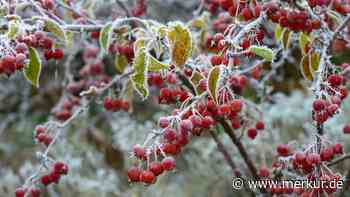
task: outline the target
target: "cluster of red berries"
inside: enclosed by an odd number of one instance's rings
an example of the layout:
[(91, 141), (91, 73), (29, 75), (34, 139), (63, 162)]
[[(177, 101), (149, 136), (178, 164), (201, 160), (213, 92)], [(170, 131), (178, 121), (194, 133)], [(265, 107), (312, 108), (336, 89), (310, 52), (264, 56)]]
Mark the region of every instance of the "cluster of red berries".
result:
[(251, 139), (255, 139), (258, 134), (258, 131), (264, 130), (265, 128), (265, 126), (263, 122), (262, 121), (258, 121), (255, 125), (255, 127), (248, 128), (247, 133), (248, 137)]
[(159, 103), (163, 104), (167, 104), (176, 103), (177, 101), (184, 102), (190, 96), (188, 92), (182, 88), (181, 87), (179, 88), (162, 88), (160, 89), (159, 98)]
[(117, 43), (111, 44), (109, 49), (110, 53), (117, 54), (115, 53), (125, 56), (127, 58), (128, 62), (132, 62), (133, 59), (135, 54), (134, 53), (134, 45), (131, 41), (131, 43), (127, 43), (123, 44)]
[(104, 74), (104, 70), (103, 63), (100, 61), (98, 60), (94, 63), (88, 64), (84, 66), (83, 67), (79, 72), (80, 75), (83, 76), (96, 76)]
[(53, 163), (51, 172), (49, 174), (45, 175), (43, 175), (40, 179), (41, 183), (45, 186), (47, 186), (53, 183), (54, 183), (58, 184), (62, 175), (67, 175), (68, 173), (68, 167), (65, 163), (61, 162), (56, 162), (54, 163)]
[(120, 98), (116, 98), (114, 99), (108, 96), (104, 98), (103, 103), (104, 108), (107, 110), (115, 112), (122, 110), (127, 112), (128, 111), (130, 106), (129, 107), (129, 102), (126, 101)]
[(134, 166), (129, 168), (127, 172), (128, 174), (129, 181), (134, 182), (142, 182), (146, 184), (152, 184), (156, 182), (156, 180), (157, 176), (161, 175), (164, 171), (169, 171), (173, 170), (176, 166), (176, 163), (174, 158), (169, 156), (168, 157), (164, 157), (161, 162), (157, 161), (153, 161), (149, 163), (149, 165), (146, 170), (143, 169), (139, 167)]
[(267, 3), (264, 8), (266, 9), (269, 19), (273, 21), (275, 23), (277, 23), (281, 25), (281, 27), (287, 28), (294, 31), (298, 31), (311, 32), (312, 30), (316, 30), (320, 28), (321, 26), (321, 21), (317, 19), (312, 19), (306, 11), (298, 11), (294, 10), (290, 11), (288, 10), (282, 9), (276, 4), (272, 2), (273, 3)]
[[(68, 167), (65, 163), (57, 161), (58, 162), (54, 162), (51, 166), (52, 166), (51, 172), (49, 174), (41, 176), (40, 179), (40, 183), (45, 186), (47, 186), (53, 183), (54, 183), (58, 184), (60, 179), (62, 175), (67, 175), (68, 173)], [(41, 193), (42, 192), (38, 189), (34, 187), (24, 187), (24, 186), (16, 189), (15, 194), (16, 197), (40, 197)]]
[(72, 115), (72, 111), (75, 106), (79, 106), (80, 104), (80, 98), (78, 97), (73, 97), (66, 99), (62, 104), (62, 106), (60, 110), (54, 113), (54, 115), (57, 119), (57, 120), (61, 121), (65, 121), (69, 119)]
[(5, 74), (9, 75), (13, 74), (16, 70), (21, 70), (24, 68), (26, 61), (27, 57), (25, 54), (17, 52), (17, 54), (13, 55), (7, 55), (3, 56), (0, 60), (0, 74)]
[(300, 169), (302, 170), (304, 174), (308, 174), (312, 172), (314, 168), (314, 167), (318, 166), (323, 162), (330, 161), (338, 154), (342, 154), (343, 152), (343, 148), (341, 144), (335, 144), (335, 145), (328, 147), (322, 149), (320, 153), (321, 154), (315, 153), (310, 153), (298, 152), (294, 154), (292, 162), (294, 170), (295, 169)]
[(146, 14), (147, 6), (146, 8), (146, 3), (145, 1), (147, 0), (139, 0), (139, 1), (137, 5), (132, 11), (132, 15), (135, 17), (140, 17)]
[(330, 7), (339, 13), (345, 15), (350, 12), (350, 2), (348, 1), (336, 0), (332, 1), (324, 0), (308, 0), (308, 2), (309, 6), (313, 8), (317, 6), (323, 7), (321, 6), (327, 6), (331, 3), (333, 4)]
[(38, 189), (34, 187), (30, 188), (24, 187), (20, 187), (16, 189), (15, 194), (16, 197), (40, 197), (41, 195), (41, 191)]
[(47, 146), (49, 146), (52, 142), (53, 139), (52, 138), (49, 134), (45, 133), (46, 132), (46, 128), (43, 126), (40, 125), (35, 128), (34, 140), (35, 139), (39, 142), (45, 144)]
[[(55, 60), (59, 60), (63, 58), (64, 54), (62, 50), (58, 48), (54, 49), (53, 48), (54, 43), (53, 39), (46, 35), (45, 32), (41, 31), (37, 31), (33, 34), (27, 35), (26, 36), (22, 36), (17, 39), (19, 43), (24, 43), (28, 46), (36, 48), (40, 48), (43, 49), (44, 56), (46, 60), (55, 59)], [(22, 45), (21, 48), (23, 48)]]
[(240, 16), (243, 20), (247, 21), (260, 16), (262, 8), (262, 6), (258, 4), (257, 5), (255, 1), (254, 0), (252, 5), (249, 5), (248, 1), (228, 0), (205, 0), (208, 9), (212, 15), (216, 14), (219, 8), (220, 7), (227, 12), (232, 16)]
[(165, 81), (168, 84), (175, 84), (177, 80), (176, 75), (172, 72), (168, 72), (166, 76), (164, 78), (161, 73), (148, 72), (148, 84), (151, 86), (155, 86), (162, 87), (164, 84)]
[(230, 86), (230, 87), (235, 93), (240, 94), (247, 85), (248, 84), (248, 80), (247, 76), (243, 75), (231, 75), (228, 80), (228, 82)]

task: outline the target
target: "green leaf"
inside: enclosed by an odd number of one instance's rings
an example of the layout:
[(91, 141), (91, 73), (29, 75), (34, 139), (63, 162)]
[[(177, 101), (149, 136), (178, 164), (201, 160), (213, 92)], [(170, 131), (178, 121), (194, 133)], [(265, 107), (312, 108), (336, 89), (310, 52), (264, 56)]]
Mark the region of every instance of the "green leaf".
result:
[(146, 57), (145, 48), (140, 48), (142, 49), (137, 50), (133, 63), (134, 73), (131, 77), (131, 79), (133, 83), (134, 89), (141, 95), (143, 99), (146, 99), (148, 97), (149, 93), (147, 81), (147, 75), (146, 77), (148, 70), (146, 64)]
[(264, 58), (266, 60), (272, 62), (272, 61), (274, 57), (273, 51), (270, 48), (263, 46), (252, 45), (249, 49), (249, 50), (259, 56)]
[(163, 70), (168, 69), (169, 65), (165, 63), (159, 61), (150, 54), (148, 54), (147, 57), (147, 63), (148, 71), (157, 72), (159, 72)]
[(308, 46), (311, 41), (311, 38), (307, 35), (305, 33), (301, 32), (300, 34), (299, 32), (299, 46), (303, 54), (304, 54), (308, 51), (305, 50), (307, 46)]
[(281, 41), (283, 29), (278, 23), (275, 27), (275, 28), (274, 32), (276, 41)]
[(99, 40), (100, 45), (105, 52), (106, 53), (108, 53), (109, 46), (111, 41), (113, 29), (113, 24), (111, 23), (107, 23), (101, 30)]
[(66, 39), (67, 37), (66, 44), (68, 48), (72, 48), (73, 46), (74, 36), (74, 32), (70, 31), (67, 31), (66, 34)]
[(213, 100), (217, 103), (217, 94), (218, 84), (220, 77), (220, 66), (214, 66), (210, 71), (208, 75), (208, 79), (207, 84), (208, 91)]
[(310, 70), (313, 76), (314, 74), (317, 70), (318, 70), (320, 61), (320, 55), (318, 53), (314, 52), (312, 52), (310, 56)]
[(41, 70), (41, 61), (38, 53), (35, 48), (29, 47), (29, 62), (25, 67), (23, 71), (24, 73), (24, 75), (28, 82), (29, 82), (34, 86), (38, 88), (39, 86), (39, 81)]
[(191, 35), (189, 30), (182, 24), (178, 22), (170, 24), (170, 28), (167, 34), (167, 36), (170, 46), (171, 59), (173, 64), (180, 68), (182, 68), (184, 64), (185, 64), (187, 60), (192, 54), (193, 47), (193, 43)]
[(46, 30), (50, 32), (57, 38), (61, 41), (61, 42), (66, 43), (66, 34), (65, 32), (57, 22), (49, 18), (41, 18), (44, 22), (44, 26)]
[(345, 63), (350, 63), (350, 49), (345, 49), (344, 52), (340, 53), (341, 54), (336, 54), (331, 57), (330, 60), (333, 64), (339, 65)]
[(118, 54), (115, 57), (115, 59), (114, 64), (116, 69), (118, 73), (123, 73), (128, 63), (127, 58), (125, 56)]
[(9, 26), (8, 30), (7, 35), (8, 38), (12, 39), (16, 37), (19, 30), (19, 22), (17, 20), (13, 20), (9, 22), (8, 26)]

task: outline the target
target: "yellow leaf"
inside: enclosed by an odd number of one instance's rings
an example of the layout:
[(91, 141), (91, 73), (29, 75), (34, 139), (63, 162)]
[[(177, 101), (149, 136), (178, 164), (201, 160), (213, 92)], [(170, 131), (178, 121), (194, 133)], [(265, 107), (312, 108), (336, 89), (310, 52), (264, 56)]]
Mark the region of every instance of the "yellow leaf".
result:
[(171, 58), (173, 64), (180, 68), (184, 67), (183, 66), (191, 55), (192, 54), (193, 44), (191, 35), (188, 29), (182, 24), (178, 22), (171, 24), (167, 35), (170, 46)]
[(308, 55), (304, 56), (303, 56), (300, 63), (300, 67), (302, 74), (304, 78), (310, 81), (313, 81), (313, 78), (312, 73), (310, 69), (310, 56)]
[(220, 79), (220, 66), (214, 66), (210, 71), (208, 75), (208, 80), (207, 85), (208, 91), (213, 100), (217, 103), (217, 93), (218, 83)]

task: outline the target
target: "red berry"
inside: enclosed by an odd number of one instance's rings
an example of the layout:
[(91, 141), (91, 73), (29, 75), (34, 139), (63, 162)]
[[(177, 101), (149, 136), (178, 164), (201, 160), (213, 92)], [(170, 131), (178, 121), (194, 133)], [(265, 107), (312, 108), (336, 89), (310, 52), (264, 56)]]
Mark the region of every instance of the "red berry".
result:
[(176, 131), (174, 129), (170, 128), (166, 128), (164, 131), (164, 137), (168, 142), (172, 142), (176, 140), (177, 136)]
[(163, 167), (161, 163), (157, 161), (152, 161), (154, 162), (151, 162), (149, 166), (149, 170), (153, 172), (154, 174), (154, 175), (158, 176), (159, 175), (163, 172)]
[(334, 149), (334, 153), (339, 154), (343, 154), (343, 148), (342, 144), (335, 144), (333, 148)]
[(107, 110), (111, 110), (113, 106), (113, 103), (111, 98), (109, 97), (105, 97), (103, 103), (104, 108)]
[(165, 128), (169, 126), (169, 122), (170, 123), (168, 118), (166, 117), (161, 117), (159, 120), (159, 125), (161, 128)]
[(259, 170), (259, 176), (265, 178), (269, 177), (269, 170), (266, 166), (262, 166)]
[(343, 133), (346, 134), (350, 134), (350, 124), (346, 124), (343, 129)]
[(24, 197), (27, 191), (27, 189), (22, 187), (20, 187), (16, 189), (15, 193), (16, 197)]
[(247, 7), (245, 7), (241, 12), (242, 16), (245, 21), (247, 21), (253, 18), (253, 16), (251, 10)]
[(222, 62), (222, 57), (218, 55), (215, 55), (211, 57), (211, 63), (213, 66), (220, 65)]
[(233, 101), (232, 99), (231, 106), (231, 110), (234, 112), (240, 112), (242, 108), (243, 105), (241, 100), (239, 99), (234, 99)]
[(129, 180), (133, 182), (138, 182), (140, 181), (141, 169), (137, 167), (132, 167), (130, 168), (129, 168), (127, 172)]
[(53, 165), (54, 172), (60, 174), (64, 174), (64, 175), (68, 174), (68, 167), (65, 163), (61, 162), (55, 162)]
[(214, 124), (214, 119), (210, 116), (205, 116), (202, 120), (202, 126), (201, 124), (202, 128), (207, 129), (212, 125)]
[(219, 106), (218, 111), (218, 115), (222, 116), (226, 116), (230, 115), (231, 111), (231, 106), (227, 104), (222, 104), (224, 105)]
[(285, 144), (279, 144), (277, 147), (277, 151), (280, 156), (285, 157), (290, 155), (291, 154), (289, 146)]
[(52, 183), (51, 177), (49, 175), (45, 175), (41, 177), (40, 180), (43, 185), (46, 186)]
[(191, 120), (193, 126), (196, 127), (201, 127), (202, 123), (202, 120), (200, 116), (196, 115), (193, 115), (188, 118)]
[(264, 130), (265, 126), (263, 122), (262, 121), (258, 121), (255, 126), (257, 130)]
[(315, 153), (311, 153), (307, 155), (306, 158), (307, 163), (311, 165), (319, 165), (321, 162), (321, 158), (319, 154)]
[(313, 109), (316, 111), (320, 111), (324, 109), (325, 105), (325, 101), (321, 99), (316, 99), (313, 103)]
[(171, 170), (175, 168), (176, 167), (176, 163), (174, 158), (172, 157), (165, 157), (161, 162), (161, 164), (164, 170), (170, 171)]
[(52, 55), (54, 59), (58, 60), (62, 58), (63, 58), (64, 54), (62, 50), (60, 49), (56, 49), (54, 50)]
[(295, 161), (299, 164), (303, 164), (304, 160), (305, 162), (306, 156), (305, 154), (301, 152), (297, 152), (294, 157)]
[(180, 124), (180, 128), (185, 131), (191, 131), (193, 129), (193, 125), (191, 120), (187, 119), (183, 120), (182, 120)]
[(30, 193), (29, 197), (40, 197), (41, 193), (41, 191), (40, 190), (36, 188), (32, 188), (30, 191)]
[(254, 139), (255, 139), (255, 138), (257, 135), (257, 130), (254, 128), (250, 128), (247, 130), (247, 134), (249, 138)]
[(133, 152), (136, 157), (140, 159), (144, 159), (146, 156), (146, 152), (145, 150), (141, 145), (137, 144), (135, 146), (134, 144), (133, 151)]
[(98, 31), (93, 31), (90, 33), (90, 37), (93, 39), (98, 39), (100, 34), (100, 32)]
[(140, 181), (145, 182), (143, 183), (151, 184), (155, 182), (155, 176), (153, 172), (148, 170), (145, 170), (141, 172), (140, 177)]
[(60, 180), (61, 176), (61, 174), (54, 172), (50, 173), (49, 175), (51, 182), (58, 184)]
[(338, 86), (342, 84), (343, 80), (343, 77), (339, 75), (335, 74), (333, 74), (328, 77), (328, 81), (330, 84), (330, 85), (334, 86)]

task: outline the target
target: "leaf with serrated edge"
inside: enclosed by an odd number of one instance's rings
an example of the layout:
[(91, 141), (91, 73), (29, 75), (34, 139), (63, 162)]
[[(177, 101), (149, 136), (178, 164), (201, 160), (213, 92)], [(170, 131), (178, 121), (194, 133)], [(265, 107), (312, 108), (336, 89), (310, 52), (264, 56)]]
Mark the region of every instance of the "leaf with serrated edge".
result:
[(42, 18), (40, 19), (44, 20), (44, 26), (46, 30), (50, 32), (57, 38), (64, 43), (66, 43), (66, 34), (65, 32), (57, 22), (49, 18)]
[(250, 51), (259, 56), (265, 59), (266, 60), (271, 62), (272, 61), (274, 56), (273, 52), (270, 48), (263, 46), (252, 45), (249, 49), (249, 51)]
[(311, 38), (307, 35), (305, 33), (301, 32), (300, 34), (299, 32), (299, 46), (303, 54), (307, 53), (306, 52), (306, 50), (305, 50), (307, 45), (311, 42)]
[(208, 79), (207, 83), (208, 92), (213, 100), (217, 103), (217, 95), (218, 83), (220, 79), (220, 70), (221, 72), (220, 66), (214, 66), (210, 71), (208, 75)]
[(113, 28), (111, 27), (113, 27), (112, 23), (109, 23), (105, 25), (101, 30), (99, 40), (100, 45), (105, 52), (106, 53), (108, 53), (109, 43), (110, 45), (112, 33)]
[(23, 73), (28, 82), (32, 84), (34, 86), (38, 88), (39, 86), (39, 81), (41, 70), (41, 61), (38, 53), (35, 48), (29, 47), (29, 62), (25, 67), (23, 71)]
[(143, 99), (146, 99), (148, 97), (149, 93), (147, 81), (147, 76), (146, 76), (148, 71), (145, 58), (146, 58), (145, 48), (140, 48), (136, 53), (133, 64), (134, 72), (134, 73), (131, 77), (132, 82), (133, 82), (134, 89), (141, 95)]
[(313, 77), (311, 72), (310, 69), (310, 59), (309, 55), (304, 55), (306, 56), (303, 56), (300, 63), (300, 67), (302, 74), (304, 78), (310, 81), (313, 81)]
[(159, 72), (163, 70), (168, 69), (169, 65), (165, 63), (159, 61), (150, 54), (147, 54), (147, 63), (148, 71), (157, 72)]
[(182, 24), (178, 22), (174, 22), (176, 23), (172, 23), (168, 26), (170, 26), (167, 36), (170, 46), (171, 59), (173, 64), (180, 68), (182, 68), (185, 63), (186, 63), (187, 59), (191, 56), (193, 48), (193, 43), (191, 35), (189, 30)]

